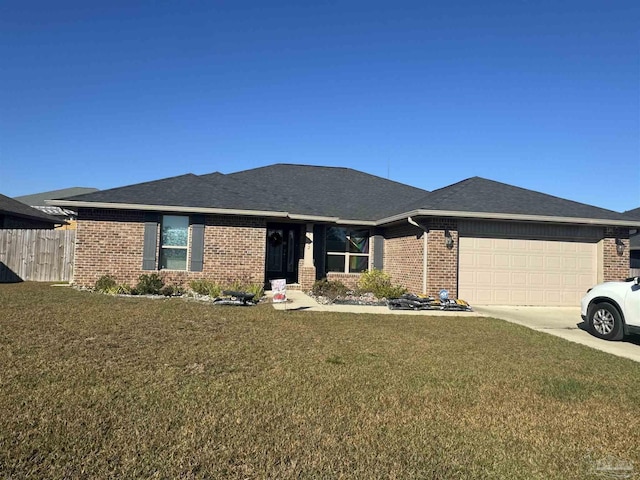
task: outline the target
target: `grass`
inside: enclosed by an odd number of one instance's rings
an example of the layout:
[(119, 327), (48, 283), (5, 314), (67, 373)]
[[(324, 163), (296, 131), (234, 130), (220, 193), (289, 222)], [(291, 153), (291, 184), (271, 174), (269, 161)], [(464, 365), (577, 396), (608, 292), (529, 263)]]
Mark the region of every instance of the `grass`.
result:
[(31, 283), (0, 286), (0, 478), (419, 478), (570, 479), (599, 478), (592, 469), (599, 460), (613, 458), (634, 465), (636, 476), (640, 470), (640, 388), (640, 364), (497, 320), (476, 318), (358, 315), (276, 311), (267, 304), (249, 308), (212, 306), (176, 299), (120, 298)]

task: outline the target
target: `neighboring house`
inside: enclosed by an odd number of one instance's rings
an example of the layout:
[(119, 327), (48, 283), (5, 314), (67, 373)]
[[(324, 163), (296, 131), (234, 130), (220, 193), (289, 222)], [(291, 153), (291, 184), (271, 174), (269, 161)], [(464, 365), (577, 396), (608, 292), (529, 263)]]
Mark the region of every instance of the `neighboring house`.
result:
[(56, 200), (47, 203), (79, 211), (74, 277), (75, 284), (91, 287), (100, 276), (111, 273), (120, 282), (134, 284), (141, 273), (160, 272), (166, 281), (184, 284), (193, 279), (206, 278), (215, 280), (244, 279), (267, 283), (271, 279), (284, 278), (296, 288), (310, 288), (315, 280), (327, 277), (354, 286), (361, 272), (374, 267), (388, 272), (395, 282), (414, 292), (436, 295), (443, 289), (474, 304), (548, 305), (576, 305), (587, 289), (600, 281), (626, 278), (629, 268), (629, 229), (640, 227), (640, 220), (633, 220), (623, 214), (476, 177), (430, 192), (347, 168), (278, 164), (229, 174), (185, 175)]
[(60, 226), (56, 228), (67, 229), (76, 229), (76, 222), (77, 212), (73, 210), (64, 208), (57, 206), (52, 206), (45, 203), (48, 200), (62, 198), (94, 192), (99, 190), (95, 188), (77, 187), (69, 188), (27, 195), (14, 197), (14, 199), (40, 211), (46, 214), (59, 219)]
[[(630, 231), (630, 268), (640, 270), (640, 229), (635, 229)], [(626, 212), (624, 214), (629, 217), (635, 219), (640, 220), (640, 207)]]
[(11, 198), (0, 194), (0, 228), (5, 229), (53, 229), (56, 225), (64, 222), (59, 219), (46, 214)]

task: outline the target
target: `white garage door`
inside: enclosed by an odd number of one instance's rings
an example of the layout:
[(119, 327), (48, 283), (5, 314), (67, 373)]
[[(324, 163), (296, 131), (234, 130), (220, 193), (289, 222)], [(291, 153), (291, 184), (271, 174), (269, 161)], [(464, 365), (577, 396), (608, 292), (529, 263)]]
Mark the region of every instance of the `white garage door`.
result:
[(597, 283), (597, 244), (591, 243), (538, 240), (481, 238), (461, 237), (459, 247), (459, 298), (466, 300), (471, 304), (561, 306), (577, 306), (588, 288)]

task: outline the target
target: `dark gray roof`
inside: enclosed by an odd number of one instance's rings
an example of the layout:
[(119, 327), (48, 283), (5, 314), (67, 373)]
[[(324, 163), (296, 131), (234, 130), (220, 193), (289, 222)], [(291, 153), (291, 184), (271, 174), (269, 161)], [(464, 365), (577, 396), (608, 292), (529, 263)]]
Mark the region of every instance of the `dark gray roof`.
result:
[(345, 168), (279, 164), (225, 175), (218, 172), (199, 176), (191, 174), (69, 197), (64, 200), (96, 202), (232, 209), (243, 210), (286, 212), (303, 215), (338, 217), (345, 219), (373, 220), (394, 212), (394, 208), (425, 195), (426, 191), (354, 170)]
[(629, 221), (630, 217), (623, 214), (479, 177), (474, 177), (432, 192), (420, 189), (348, 168), (279, 164), (224, 175), (218, 172), (200, 176), (190, 174), (69, 197), (64, 200), (135, 205), (182, 206), (187, 212), (189, 207), (278, 212), (323, 217), (337, 217), (343, 220), (375, 221), (420, 209), (446, 211), (579, 218), (606, 220)]
[(635, 209), (634, 209), (624, 212), (624, 215), (631, 218), (638, 219), (640, 220), (640, 207)]
[(0, 214), (2, 214), (45, 222), (55, 224), (66, 223), (60, 219), (47, 215), (23, 203), (9, 197), (0, 194)]
[(404, 206), (404, 210), (409, 211), (418, 209), (467, 212), (473, 212), (524, 215), (581, 218), (612, 220), (630, 220), (620, 213), (538, 192), (478, 177), (473, 177), (430, 193), (418, 201)]
[(274, 165), (247, 170), (226, 175), (229, 177), (265, 190), (287, 196), (289, 202), (285, 211), (311, 215), (337, 217), (344, 219), (376, 220), (398, 212), (402, 205), (421, 198), (429, 192), (424, 190), (348, 168), (313, 166), (289, 164), (276, 164)]
[(72, 187), (68, 188), (44, 192), (33, 194), (14, 197), (14, 199), (30, 206), (46, 206), (45, 200), (58, 199), (93, 192), (97, 191), (99, 189), (87, 187)]
[(66, 198), (66, 200), (96, 202), (169, 206), (215, 208), (251, 209), (257, 205), (253, 198), (254, 193), (249, 189), (233, 188), (237, 186), (228, 180), (221, 174), (213, 174), (206, 179), (193, 174), (187, 174), (179, 176), (122, 187), (95, 192)]

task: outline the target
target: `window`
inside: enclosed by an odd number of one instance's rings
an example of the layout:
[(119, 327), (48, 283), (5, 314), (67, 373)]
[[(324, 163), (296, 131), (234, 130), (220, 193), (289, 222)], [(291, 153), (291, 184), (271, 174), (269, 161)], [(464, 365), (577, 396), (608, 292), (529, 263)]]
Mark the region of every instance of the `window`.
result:
[(327, 230), (326, 243), (327, 253), (326, 268), (328, 272), (358, 273), (368, 270), (369, 262), (369, 229), (349, 229), (337, 227), (329, 227)]
[(162, 220), (160, 258), (160, 268), (172, 270), (187, 270), (188, 233), (189, 229), (189, 217), (185, 216), (163, 215)]

